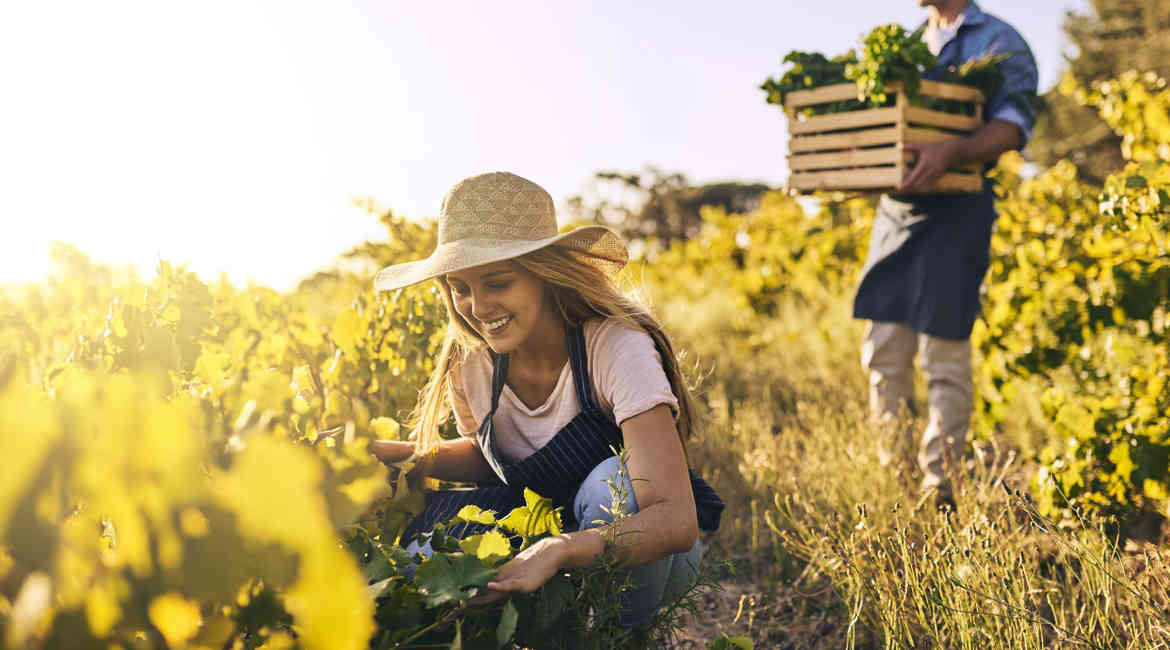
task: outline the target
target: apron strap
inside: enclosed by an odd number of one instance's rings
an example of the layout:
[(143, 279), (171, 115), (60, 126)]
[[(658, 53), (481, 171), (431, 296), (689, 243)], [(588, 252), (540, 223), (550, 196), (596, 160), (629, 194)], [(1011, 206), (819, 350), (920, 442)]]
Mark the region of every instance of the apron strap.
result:
[(571, 326), (566, 329), (566, 340), (574, 385), (580, 407), (583, 411), (598, 408), (594, 395), (589, 370), (586, 348), (586, 342), (583, 326)]
[(508, 356), (492, 354), (493, 362), (492, 393), (491, 405), (477, 433), (477, 437), (483, 456), (496, 475), (507, 485), (507, 480), (503, 467), (499, 461), (500, 453), (494, 434), (493, 417), (498, 408), (500, 395), (506, 380), (508, 364)]
[[(508, 362), (508, 355), (499, 355), (492, 353), (493, 365), (491, 406), (480, 426), (477, 437), (483, 454), (489, 465), (505, 484), (507, 484), (504, 468), (500, 460), (500, 453), (494, 433), (493, 417), (498, 408), (501, 394), (507, 378)], [(588, 368), (585, 337), (582, 326), (566, 326), (566, 342), (568, 350), (571, 372), (578, 401), (582, 411), (597, 409)]]

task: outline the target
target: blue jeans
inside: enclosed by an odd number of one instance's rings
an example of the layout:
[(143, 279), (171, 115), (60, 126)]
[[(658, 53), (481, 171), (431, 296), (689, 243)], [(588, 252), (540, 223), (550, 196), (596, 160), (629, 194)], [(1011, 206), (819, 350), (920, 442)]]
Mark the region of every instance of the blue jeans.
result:
[[(668, 556), (648, 564), (630, 569), (629, 574), (631, 588), (622, 595), (624, 605), (620, 622), (627, 627), (644, 623), (660, 606), (678, 598), (696, 581), (702, 556), (701, 542), (697, 540), (689, 551)], [(613, 522), (613, 516), (606, 510), (612, 502), (610, 482), (616, 484), (619, 476), (619, 460), (615, 455), (598, 464), (581, 484), (574, 498), (573, 510), (581, 530), (605, 525)], [(636, 513), (638, 509), (632, 483), (627, 475), (624, 479), (626, 498), (625, 505), (626, 514)], [(412, 554), (419, 553), (429, 557), (433, 552), (429, 544), (420, 547), (413, 541), (406, 550)]]

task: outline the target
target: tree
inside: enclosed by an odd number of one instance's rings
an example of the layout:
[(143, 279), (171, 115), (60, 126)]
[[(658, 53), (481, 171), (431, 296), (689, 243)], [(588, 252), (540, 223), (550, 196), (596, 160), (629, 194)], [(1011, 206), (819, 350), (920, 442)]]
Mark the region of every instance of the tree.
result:
[(723, 182), (694, 186), (680, 172), (667, 173), (649, 165), (643, 172), (598, 171), (594, 176), (593, 186), (587, 194), (574, 195), (567, 200), (568, 210), (575, 221), (600, 223), (614, 228), (629, 240), (645, 244), (653, 241), (653, 248), (664, 248), (677, 239), (688, 239), (698, 234), (702, 224), (701, 211), (702, 206), (716, 206), (732, 213), (746, 213), (758, 205), (761, 195), (771, 189), (768, 185)]
[[(1068, 61), (1070, 74), (1085, 85), (1118, 77), (1127, 70), (1152, 71), (1163, 77), (1170, 77), (1170, 4), (1164, 0), (1091, 0), (1091, 11), (1082, 14), (1070, 11), (1065, 16), (1064, 30), (1076, 52)], [(1092, 108), (1082, 106), (1055, 88), (1043, 97), (1046, 108), (1039, 117), (1029, 151), (1038, 163), (1046, 167), (1065, 157), (1075, 164), (1082, 178), (1097, 185), (1124, 165), (1120, 152), (1120, 139)]]

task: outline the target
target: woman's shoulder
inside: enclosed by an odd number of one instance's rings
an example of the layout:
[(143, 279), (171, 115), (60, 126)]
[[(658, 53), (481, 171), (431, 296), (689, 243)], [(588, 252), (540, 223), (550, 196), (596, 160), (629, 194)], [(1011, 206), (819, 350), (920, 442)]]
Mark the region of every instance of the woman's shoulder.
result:
[(583, 327), (587, 349), (591, 355), (618, 356), (639, 351), (656, 351), (652, 337), (638, 325), (616, 317), (596, 317), (585, 321)]
[(465, 390), (469, 384), (477, 388), (482, 383), (482, 379), (486, 377), (489, 383), (492, 370), (492, 361), (486, 347), (467, 350), (457, 358), (453, 360), (450, 369), (450, 378)]
[(638, 325), (618, 317), (602, 317), (598, 316), (586, 320), (583, 324), (583, 329), (587, 340), (594, 339), (621, 339), (629, 337), (638, 338), (643, 337), (650, 339), (649, 334)]

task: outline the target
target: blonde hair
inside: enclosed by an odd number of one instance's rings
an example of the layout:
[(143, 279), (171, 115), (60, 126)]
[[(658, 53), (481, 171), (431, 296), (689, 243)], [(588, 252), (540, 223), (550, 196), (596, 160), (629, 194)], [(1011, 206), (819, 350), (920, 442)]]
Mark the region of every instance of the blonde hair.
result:
[[(697, 427), (694, 400), (670, 340), (658, 322), (641, 302), (623, 293), (605, 272), (570, 249), (557, 246), (550, 246), (513, 259), (514, 263), (542, 280), (555, 307), (567, 326), (581, 326), (587, 319), (595, 317), (619, 319), (632, 328), (644, 330), (652, 339), (660, 354), (664, 371), (679, 405), (676, 422), (680, 438), (686, 441)], [(429, 451), (440, 442), (439, 428), (449, 418), (452, 374), (470, 352), (486, 345), (482, 338), (455, 309), (450, 288), (445, 278), (440, 277), (450, 322), (435, 367), (422, 393), (411, 420), (412, 434), (422, 452)]]

